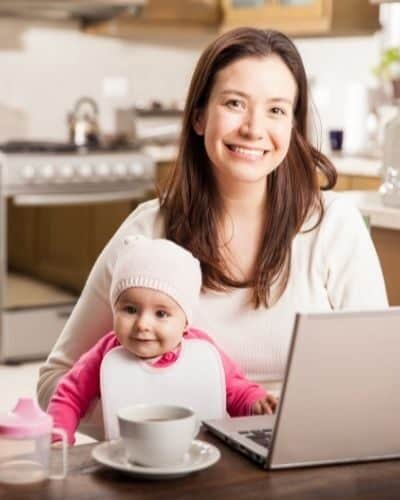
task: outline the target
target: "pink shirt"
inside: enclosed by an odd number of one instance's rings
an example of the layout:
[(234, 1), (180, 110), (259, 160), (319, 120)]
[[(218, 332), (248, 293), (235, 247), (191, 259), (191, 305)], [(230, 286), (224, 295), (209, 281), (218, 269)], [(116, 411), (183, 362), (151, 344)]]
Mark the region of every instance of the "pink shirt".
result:
[[(104, 336), (88, 351), (84, 354), (59, 382), (47, 408), (47, 412), (53, 417), (55, 426), (66, 430), (69, 444), (74, 444), (74, 434), (81, 420), (84, 416), (93, 400), (100, 397), (100, 365), (107, 352), (121, 345), (113, 331)], [(212, 343), (217, 349), (220, 355), (225, 375), (226, 383), (227, 411), (232, 416), (244, 416), (250, 414), (252, 405), (257, 401), (266, 397), (266, 391), (260, 386), (249, 381), (235, 363), (221, 350), (215, 344), (208, 335), (199, 330), (192, 328), (188, 328), (184, 335), (185, 340), (200, 339)], [(160, 368), (174, 363), (178, 358), (180, 353), (179, 348), (174, 351), (165, 353), (151, 365)]]

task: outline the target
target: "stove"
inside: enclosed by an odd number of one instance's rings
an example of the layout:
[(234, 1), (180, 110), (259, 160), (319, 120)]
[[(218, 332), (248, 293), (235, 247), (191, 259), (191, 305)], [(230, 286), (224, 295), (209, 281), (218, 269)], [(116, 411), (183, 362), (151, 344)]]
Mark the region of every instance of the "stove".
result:
[[(155, 165), (153, 160), (136, 148), (130, 146), (102, 144), (94, 148), (79, 148), (68, 143), (13, 141), (0, 145), (0, 362), (12, 362), (31, 359), (45, 358), (54, 344), (76, 302), (78, 293), (70, 290), (59, 276), (67, 272), (71, 275), (91, 258), (91, 245), (84, 239), (91, 231), (91, 217), (84, 214), (107, 214), (111, 212), (124, 215), (120, 222), (127, 216), (137, 200), (145, 198), (154, 190)], [(64, 235), (79, 225), (79, 217), (87, 221), (81, 243), (78, 229), (74, 234), (79, 249), (83, 249), (78, 258), (62, 247)], [(93, 241), (102, 233), (102, 220), (99, 216), (96, 227), (101, 229)], [(106, 219), (103, 231), (107, 230)]]
[(114, 193), (121, 192), (132, 198), (134, 191), (136, 196), (145, 190), (154, 187), (155, 167), (153, 160), (136, 148), (128, 145), (104, 144), (89, 148), (78, 147), (69, 143), (22, 141), (11, 141), (0, 145), (0, 161), (3, 195), (10, 196), (26, 193), (79, 193), (110, 192)]
[(113, 151), (134, 150), (139, 149), (137, 145), (129, 143), (116, 141), (102, 141), (95, 145), (85, 146), (78, 146), (72, 143), (51, 141), (41, 141), (19, 140), (11, 140), (4, 143), (0, 144), (0, 151), (8, 153), (63, 153), (74, 152), (84, 154), (93, 151)]

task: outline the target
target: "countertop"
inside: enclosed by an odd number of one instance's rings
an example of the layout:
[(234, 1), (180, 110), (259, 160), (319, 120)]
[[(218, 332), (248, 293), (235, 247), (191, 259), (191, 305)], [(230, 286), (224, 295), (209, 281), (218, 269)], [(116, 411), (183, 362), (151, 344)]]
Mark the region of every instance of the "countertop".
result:
[[(376, 227), (380, 227), (390, 229), (400, 230), (400, 209), (386, 207), (382, 204), (380, 196), (377, 191), (342, 191), (341, 194), (353, 200), (364, 216), (368, 216), (370, 225)], [(379, 172), (381, 165), (381, 160), (377, 158), (365, 156), (352, 156), (332, 155), (330, 158), (341, 175), (347, 175), (373, 177), (379, 177)], [(164, 146), (150, 145), (143, 150), (157, 162), (169, 162), (175, 159), (177, 152), (177, 145), (172, 145)]]
[(380, 177), (380, 169), (383, 161), (379, 158), (364, 156), (355, 156), (333, 155), (328, 156), (335, 166), (339, 174), (344, 175), (375, 177)]
[[(347, 175), (373, 177), (379, 177), (379, 173), (382, 161), (381, 159), (367, 156), (355, 156), (333, 155), (329, 155), (329, 157), (337, 169), (338, 173), (342, 175)], [(176, 157), (178, 148), (177, 145), (171, 144), (173, 145), (149, 145), (144, 147), (143, 151), (151, 157), (154, 161), (159, 163), (164, 162), (172, 162)]]
[(344, 191), (340, 194), (352, 200), (357, 206), (360, 209), (361, 213), (369, 218), (369, 224), (374, 227), (379, 227), (389, 229), (400, 230), (400, 208), (392, 208), (384, 206), (382, 203), (379, 192), (375, 191)]

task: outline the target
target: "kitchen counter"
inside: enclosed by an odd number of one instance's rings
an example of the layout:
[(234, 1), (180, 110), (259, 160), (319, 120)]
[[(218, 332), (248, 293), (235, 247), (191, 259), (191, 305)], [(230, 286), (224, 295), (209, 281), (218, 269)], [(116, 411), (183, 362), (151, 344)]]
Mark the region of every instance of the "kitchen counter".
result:
[(168, 163), (174, 161), (177, 155), (178, 151), (178, 146), (175, 144), (162, 145), (150, 144), (152, 145), (147, 145), (142, 148), (142, 152), (146, 154), (152, 158), (156, 163)]
[(376, 177), (380, 177), (380, 169), (383, 161), (379, 158), (364, 156), (351, 156), (333, 155), (329, 155), (329, 159), (333, 162), (339, 174), (344, 175)]
[(385, 281), (390, 306), (400, 305), (400, 275), (398, 270), (400, 261), (400, 208), (393, 208), (385, 207), (382, 203), (378, 191), (346, 191), (341, 194), (353, 201), (360, 210), (363, 215), (368, 217), (370, 228), (370, 233), (376, 249), (381, 265)]
[[(379, 177), (382, 159), (365, 156), (353, 156), (331, 155), (329, 157), (337, 169), (337, 170), (340, 175), (347, 175), (371, 177)], [(149, 145), (144, 147), (143, 151), (151, 157), (156, 163), (162, 163), (171, 162), (175, 160), (178, 150), (178, 146), (174, 144), (170, 145)]]
[(344, 191), (340, 193), (355, 202), (362, 214), (368, 217), (370, 226), (373, 227), (377, 227), (389, 229), (400, 230), (400, 208), (392, 208), (383, 206), (379, 193), (376, 191)]

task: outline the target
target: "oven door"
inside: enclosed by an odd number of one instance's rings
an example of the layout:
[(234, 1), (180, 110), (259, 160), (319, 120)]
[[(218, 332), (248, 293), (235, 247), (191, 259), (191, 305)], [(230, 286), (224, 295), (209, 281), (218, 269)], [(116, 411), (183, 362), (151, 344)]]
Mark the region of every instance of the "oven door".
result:
[(15, 195), (2, 200), (1, 221), (2, 230), (1, 255), (3, 274), (1, 286), (0, 362), (13, 362), (45, 358), (55, 343), (71, 312), (92, 266), (102, 249), (123, 221), (140, 201), (144, 199), (145, 190), (137, 188), (130, 190), (78, 193), (28, 193)]

